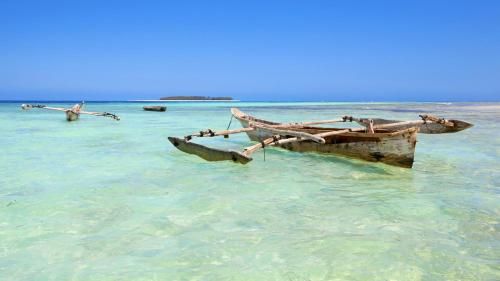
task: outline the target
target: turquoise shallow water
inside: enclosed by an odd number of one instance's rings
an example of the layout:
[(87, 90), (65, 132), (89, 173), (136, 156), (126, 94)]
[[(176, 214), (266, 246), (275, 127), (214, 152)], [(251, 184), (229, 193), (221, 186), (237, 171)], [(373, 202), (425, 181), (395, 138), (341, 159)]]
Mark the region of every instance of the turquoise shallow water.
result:
[[(122, 116), (120, 122), (99, 117), (83, 116), (76, 122), (66, 122), (63, 114), (41, 110), (21, 111), (18, 103), (0, 103), (0, 280), (500, 280), (500, 129), (497, 122), (500, 118), (500, 103), (481, 104), (301, 103), (168, 103), (166, 113), (145, 112), (140, 109), (145, 103), (88, 103), (87, 110), (112, 112)], [(415, 119), (419, 113), (430, 113), (449, 118), (461, 119), (476, 124), (473, 128), (456, 134), (438, 135), (419, 135), (414, 169), (406, 169), (331, 156), (296, 153), (278, 149), (267, 149), (265, 162), (262, 152), (256, 153), (252, 162), (246, 166), (229, 163), (210, 163), (177, 150), (165, 139), (169, 135), (180, 136), (206, 128), (225, 129), (230, 119), (230, 106), (264, 118), (282, 121), (330, 119), (345, 115)], [(241, 148), (250, 143), (245, 135), (228, 139), (203, 139), (198, 142), (220, 147)]]

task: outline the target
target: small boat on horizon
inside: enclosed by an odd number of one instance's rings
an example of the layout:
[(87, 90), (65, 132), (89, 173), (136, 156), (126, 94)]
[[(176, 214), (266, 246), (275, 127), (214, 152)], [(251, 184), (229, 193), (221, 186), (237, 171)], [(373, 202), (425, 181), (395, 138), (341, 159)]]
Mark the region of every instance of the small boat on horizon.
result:
[(145, 106), (144, 105), (143, 110), (147, 111), (151, 111), (164, 112), (168, 109), (167, 108), (166, 106)]
[[(184, 152), (196, 155), (208, 161), (222, 161), (227, 160), (243, 164), (250, 162), (252, 153), (267, 146), (275, 146), (298, 152), (316, 152), (355, 158), (373, 162), (380, 162), (394, 166), (409, 168), (413, 166), (417, 135), (419, 131), (426, 134), (437, 134), (459, 132), (474, 125), (458, 120), (448, 120), (428, 115), (421, 115), (421, 120), (411, 121), (405, 121), (378, 119), (362, 119), (345, 116), (339, 119), (296, 123), (279, 123), (257, 118), (242, 112), (236, 108), (231, 109), (232, 116), (240, 122), (243, 128), (232, 130), (225, 130), (217, 132), (210, 129), (181, 138), (173, 137), (167, 138), (175, 147)], [(208, 147), (190, 141), (195, 137), (208, 137), (223, 136), (227, 138), (231, 134), (246, 133), (250, 139), (259, 143), (245, 148), (242, 152)], [(342, 122), (355, 122), (363, 126), (359, 128), (339, 128), (317, 127), (311, 125), (338, 123)]]

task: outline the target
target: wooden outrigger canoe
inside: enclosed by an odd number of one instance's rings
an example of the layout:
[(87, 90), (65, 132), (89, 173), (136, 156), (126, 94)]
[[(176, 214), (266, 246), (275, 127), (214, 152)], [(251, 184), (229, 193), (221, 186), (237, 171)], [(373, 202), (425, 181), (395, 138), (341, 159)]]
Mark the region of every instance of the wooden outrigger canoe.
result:
[[(269, 121), (248, 115), (235, 108), (231, 108), (232, 115), (242, 124), (243, 129), (229, 130), (217, 132), (211, 130), (201, 131), (196, 134), (189, 135), (183, 138), (169, 137), (169, 141), (180, 150), (187, 153), (194, 154), (208, 161), (216, 161), (231, 160), (239, 163), (246, 164), (252, 160), (251, 154), (259, 149), (269, 146), (275, 146), (298, 152), (317, 152), (356, 158), (374, 162), (380, 162), (398, 167), (412, 168), (418, 131), (427, 128), (424, 133), (448, 133), (460, 131), (472, 126), (472, 124), (457, 120), (447, 120), (425, 115), (421, 116), (422, 120), (412, 121), (394, 121), (379, 119), (359, 119), (347, 116), (340, 119), (286, 124)], [(246, 133), (251, 140), (259, 143), (246, 148), (242, 152), (212, 148), (197, 144), (190, 141), (193, 137), (204, 137), (227, 136), (237, 133)], [(336, 128), (316, 127), (312, 125), (353, 121), (363, 124), (363, 128)]]
[(86, 103), (82, 102), (77, 104), (70, 108), (65, 108), (49, 107), (45, 105), (22, 104), (21, 107), (23, 110), (27, 110), (35, 108), (39, 108), (64, 112), (66, 115), (66, 121), (74, 121), (78, 120), (81, 114), (109, 117), (118, 121), (120, 117), (114, 114), (105, 112), (89, 112), (83, 110), (85, 104)]
[[(376, 129), (374, 133), (358, 132), (346, 132), (325, 137), (324, 136), (325, 144), (311, 141), (292, 142), (280, 145), (278, 146), (292, 151), (303, 152), (313, 152), (326, 153), (347, 156), (375, 162), (380, 161), (392, 165), (406, 167), (412, 167), (416, 142), (417, 132), (416, 128), (412, 127), (401, 130), (391, 131), (384, 129)], [(343, 129), (324, 128), (305, 126), (294, 129), (314, 135), (326, 132), (337, 132)], [(243, 127), (249, 127), (252, 121), (257, 119), (251, 116), (247, 115), (236, 109), (232, 109), (233, 116), (240, 122)], [(253, 130), (246, 133), (252, 141), (258, 141), (258, 142), (273, 136), (269, 132), (261, 130)], [(278, 124), (264, 120), (258, 118), (258, 122), (270, 125), (278, 125)]]

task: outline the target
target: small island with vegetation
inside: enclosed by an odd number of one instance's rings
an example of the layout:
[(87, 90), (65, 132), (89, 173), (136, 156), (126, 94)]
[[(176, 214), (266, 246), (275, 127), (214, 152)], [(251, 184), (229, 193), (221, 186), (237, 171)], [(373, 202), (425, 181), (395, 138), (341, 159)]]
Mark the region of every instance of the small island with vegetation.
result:
[(160, 100), (184, 100), (203, 101), (222, 101), (233, 100), (233, 98), (231, 97), (216, 97), (196, 96), (170, 96), (168, 97), (161, 97)]

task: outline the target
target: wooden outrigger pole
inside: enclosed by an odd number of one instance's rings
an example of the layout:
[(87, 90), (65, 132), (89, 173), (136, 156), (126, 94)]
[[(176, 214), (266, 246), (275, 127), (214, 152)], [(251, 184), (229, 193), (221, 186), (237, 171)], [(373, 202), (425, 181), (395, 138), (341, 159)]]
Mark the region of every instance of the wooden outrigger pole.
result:
[[(196, 155), (208, 161), (216, 161), (231, 160), (238, 163), (245, 164), (252, 160), (251, 155), (258, 150), (268, 146), (277, 146), (294, 151), (305, 152), (320, 152), (358, 158), (370, 161), (381, 162), (391, 165), (411, 168), (413, 163), (417, 132), (419, 131), (430, 134), (457, 132), (469, 128), (472, 124), (458, 120), (449, 120), (427, 115), (421, 115), (421, 120), (407, 121), (402, 121), (378, 119), (362, 119), (345, 116), (339, 119), (283, 124), (256, 118), (245, 114), (234, 107), (231, 112), (244, 128), (217, 132), (210, 129), (186, 136), (182, 138), (172, 137), (167, 138), (175, 147), (184, 152)], [(227, 138), (230, 134), (246, 133), (254, 141), (259, 143), (244, 148), (242, 152), (212, 148), (191, 142), (193, 137), (208, 137), (223, 136)], [(343, 129), (335, 128), (313, 127), (309, 125), (327, 124), (353, 121), (364, 126), (360, 128), (347, 128)]]
[(21, 108), (24, 110), (27, 110), (35, 108), (40, 108), (50, 110), (60, 111), (65, 112), (67, 121), (75, 121), (79, 119), (80, 114), (109, 117), (115, 120), (120, 120), (120, 117), (114, 114), (105, 112), (92, 112), (84, 111), (83, 108), (86, 103), (82, 102), (77, 104), (70, 108), (63, 108), (51, 107), (44, 105), (21, 104)]

